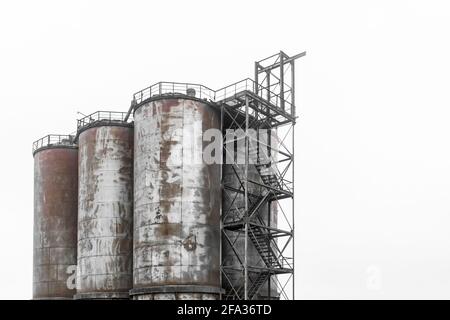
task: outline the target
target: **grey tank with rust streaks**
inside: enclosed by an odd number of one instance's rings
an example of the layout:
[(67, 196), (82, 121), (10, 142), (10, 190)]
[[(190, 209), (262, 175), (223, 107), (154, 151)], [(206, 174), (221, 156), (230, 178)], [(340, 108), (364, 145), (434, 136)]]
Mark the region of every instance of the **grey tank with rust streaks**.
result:
[(79, 134), (79, 197), (78, 242), (77, 291), (76, 299), (127, 299), (129, 290), (132, 285), (132, 234), (133, 212), (133, 181), (132, 177), (133, 155), (133, 128), (129, 125), (117, 125), (110, 124), (94, 126), (83, 131)]
[[(233, 267), (236, 269), (227, 271), (228, 279), (223, 277), (223, 285), (227, 293), (231, 288), (230, 281), (236, 290), (242, 286), (244, 282), (243, 273), (238, 270), (242, 267), (231, 246), (224, 236), (222, 238), (222, 253), (223, 265), (227, 267)], [(231, 207), (233, 211), (229, 214), (224, 222), (240, 221), (240, 214), (234, 209), (239, 208), (243, 212), (245, 204), (244, 195), (240, 193), (228, 193), (232, 198), (223, 197), (223, 213), (225, 214)], [(234, 165), (233, 171), (233, 165), (227, 164), (223, 164), (223, 176), (224, 184), (234, 187), (236, 189), (240, 189), (240, 182), (234, 171), (235, 170), (240, 178), (244, 177), (244, 165)], [(279, 295), (276, 285), (275, 276), (271, 276), (270, 285), (268, 280), (263, 284), (253, 299), (267, 299), (269, 296), (269, 287), (271, 299), (276, 299)], [(245, 250), (245, 237), (243, 232), (225, 231), (227, 235), (233, 244), (243, 262)], [(248, 265), (256, 267), (266, 267), (260, 256), (255, 246), (249, 238), (248, 243)], [(254, 165), (248, 165), (248, 179), (263, 184), (260, 174)], [(269, 215), (269, 204), (265, 203), (260, 209), (258, 214), (267, 226)], [(249, 182), (248, 184), (249, 194), (260, 195), (264, 192), (265, 188)], [(277, 224), (277, 206), (273, 202), (270, 213), (270, 225), (276, 228)]]
[[(134, 279), (132, 292), (136, 299), (217, 299), (220, 291), (220, 209), (221, 205), (220, 164), (205, 165), (202, 161), (202, 149), (207, 144), (202, 142), (202, 133), (209, 128), (220, 129), (220, 114), (205, 102), (184, 96), (150, 100), (137, 108), (134, 113), (135, 129), (134, 190)], [(167, 286), (172, 288), (170, 293)]]
[(75, 292), (68, 283), (71, 272), (70, 268), (76, 265), (77, 215), (78, 152), (75, 146), (71, 147), (60, 146), (53, 148), (47, 148), (37, 151), (34, 155), (34, 214), (33, 289), (33, 299), (72, 299)]

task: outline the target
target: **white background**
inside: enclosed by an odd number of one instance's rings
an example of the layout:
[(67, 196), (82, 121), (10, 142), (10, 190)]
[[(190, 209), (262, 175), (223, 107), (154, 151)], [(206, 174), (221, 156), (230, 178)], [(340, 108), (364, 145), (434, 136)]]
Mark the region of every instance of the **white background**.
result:
[(77, 111), (88, 113), (100, 110), (127, 110), (133, 93), (157, 81), (199, 82), (215, 89), (253, 75), (253, 62), (283, 49), (289, 55), (306, 50), (309, 54), (297, 62), (297, 102), (300, 118), (296, 131), (296, 298), (450, 298), (450, 117), (450, 9), (447, 1), (280, 1), (43, 1), (1, 0), (0, 5), (0, 104), (1, 108), (0, 223), (0, 299), (31, 299), (32, 277), (33, 165), (31, 142), (49, 133), (69, 133), (75, 130)]

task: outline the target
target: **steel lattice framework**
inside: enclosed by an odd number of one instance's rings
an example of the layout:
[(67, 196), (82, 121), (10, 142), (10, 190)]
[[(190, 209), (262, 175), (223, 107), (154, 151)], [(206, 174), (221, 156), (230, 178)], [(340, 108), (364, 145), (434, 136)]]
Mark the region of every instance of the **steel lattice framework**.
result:
[[(206, 101), (220, 110), (224, 161), (221, 176), (223, 203), (221, 216), (222, 250), (221, 261), (222, 287), (226, 289), (221, 299), (294, 299), (294, 128), (296, 120), (295, 95), (295, 60), (306, 55), (306, 51), (291, 57), (281, 51), (265, 59), (255, 62), (255, 79), (245, 79), (215, 91), (201, 84), (169, 82), (159, 82), (134, 94), (132, 102), (124, 121), (128, 121), (135, 106), (157, 96), (171, 96), (188, 95)], [(268, 288), (266, 296), (258, 294), (264, 286)], [(230, 170), (232, 177), (224, 175), (224, 168)]]
[[(230, 204), (222, 208), (222, 238), (232, 249), (222, 260), (223, 286), (229, 289), (223, 296), (224, 299), (254, 299), (263, 286), (268, 285), (268, 299), (294, 299), (294, 143), (295, 109), (295, 73), (294, 64), (296, 59), (305, 55), (305, 52), (291, 57), (281, 52), (255, 63), (255, 81), (247, 80), (245, 86), (240, 82), (217, 91), (215, 97), (221, 108), (225, 161), (233, 170), (236, 179), (222, 179), (224, 201)], [(238, 150), (237, 144), (244, 142), (244, 163), (238, 161), (234, 151)], [(249, 257), (249, 242), (259, 254), (258, 261)], [(277, 214), (277, 222), (275, 226), (271, 225), (271, 214)], [(261, 139), (260, 132), (269, 132), (270, 139)], [(244, 249), (240, 248), (236, 240), (244, 238)], [(271, 296), (271, 286), (276, 286), (277, 295)], [(230, 135), (229, 132), (243, 131), (243, 135)], [(238, 265), (228, 263), (227, 260), (239, 261)], [(250, 176), (249, 172), (257, 172), (259, 177)], [(240, 279), (236, 282), (236, 274), (240, 274)]]

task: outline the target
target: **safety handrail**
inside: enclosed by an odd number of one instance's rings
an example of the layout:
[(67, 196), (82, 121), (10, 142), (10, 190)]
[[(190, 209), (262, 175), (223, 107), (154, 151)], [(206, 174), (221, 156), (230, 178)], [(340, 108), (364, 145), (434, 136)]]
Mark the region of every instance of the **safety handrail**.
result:
[(33, 143), (32, 149), (33, 153), (37, 150), (44, 147), (57, 146), (75, 146), (74, 137), (73, 135), (65, 135), (49, 134), (39, 139), (34, 142)]
[[(79, 129), (96, 122), (105, 120), (113, 122), (114, 121), (120, 121), (124, 122), (127, 114), (126, 112), (106, 111), (98, 111), (77, 120), (77, 129)], [(131, 119), (127, 120), (130, 121)]]
[[(261, 98), (269, 102), (276, 107), (281, 108), (287, 113), (292, 115), (293, 108), (291, 103), (286, 100), (283, 101), (280, 96), (274, 93), (266, 87), (256, 83), (255, 81), (249, 78), (247, 78), (242, 80), (215, 91), (215, 101), (218, 102), (225, 100), (238, 94), (244, 91), (249, 91), (257, 95)], [(284, 103), (282, 106), (282, 100)]]
[(215, 102), (221, 102), (229, 98), (231, 98), (243, 92), (248, 91), (255, 94), (261, 98), (267, 101), (276, 107), (281, 109), (288, 114), (293, 115), (293, 110), (292, 105), (289, 101), (281, 99), (281, 97), (273, 92), (268, 88), (256, 83), (255, 81), (249, 78), (247, 78), (216, 90), (211, 89), (203, 85), (191, 83), (169, 82), (158, 82), (144, 89), (137, 92), (133, 95), (133, 103), (139, 104), (148, 99), (157, 96), (166, 95), (183, 94), (193, 96), (202, 99), (206, 99)]
[(158, 82), (142, 90), (137, 92), (133, 95), (133, 99), (136, 103), (140, 103), (154, 96), (162, 95), (167, 94), (183, 94), (192, 95), (201, 99), (208, 99), (214, 101), (214, 95), (215, 91), (205, 86), (198, 84), (189, 83), (169, 82)]

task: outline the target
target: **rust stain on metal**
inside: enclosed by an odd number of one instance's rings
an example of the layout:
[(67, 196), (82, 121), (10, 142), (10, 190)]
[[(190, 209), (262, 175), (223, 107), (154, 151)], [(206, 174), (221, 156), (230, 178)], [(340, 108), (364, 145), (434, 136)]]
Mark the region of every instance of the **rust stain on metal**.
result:
[(34, 243), (33, 266), (33, 299), (57, 298), (64, 299), (71, 299), (75, 292), (66, 285), (70, 274), (67, 269), (76, 264), (77, 220), (77, 214), (78, 152), (76, 148), (46, 148), (34, 154)]
[(194, 234), (190, 234), (187, 238), (182, 241), (183, 247), (188, 251), (193, 251), (196, 249), (197, 245), (196, 237)]

